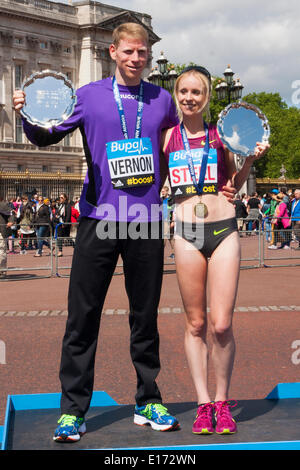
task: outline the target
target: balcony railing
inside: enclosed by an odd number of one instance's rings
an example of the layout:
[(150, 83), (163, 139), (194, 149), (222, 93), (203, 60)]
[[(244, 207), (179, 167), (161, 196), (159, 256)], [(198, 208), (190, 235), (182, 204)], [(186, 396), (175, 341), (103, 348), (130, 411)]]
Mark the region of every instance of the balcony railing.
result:
[(53, 153), (54, 152), (73, 153), (82, 154), (83, 152), (82, 147), (73, 146), (69, 146), (53, 145), (48, 147), (44, 147), (40, 148), (32, 144), (27, 143), (5, 142), (0, 142), (0, 150), (11, 151), (22, 151), (39, 152), (37, 153), (45, 152), (49, 152)]
[(63, 172), (59, 170), (56, 172), (36, 172), (30, 171), (27, 169), (24, 171), (0, 171), (0, 180), (8, 180), (12, 179), (21, 180), (28, 180), (26, 179), (35, 180), (41, 179), (46, 180), (54, 180), (59, 179), (63, 180), (83, 182), (84, 176), (80, 174), (75, 173)]
[(2, 0), (2, 2), (12, 5), (13, 3), (34, 8), (42, 9), (48, 11), (52, 13), (60, 13), (73, 15), (75, 14), (75, 10), (74, 6), (70, 5), (63, 5), (65, 4), (51, 2), (47, 0)]
[(0, 192), (6, 200), (10, 200), (10, 198), (20, 196), (25, 193), (32, 194), (34, 192), (49, 198), (57, 198), (60, 192), (66, 193), (71, 200), (80, 195), (84, 179), (84, 175), (73, 173), (68, 173), (61, 171), (51, 173), (49, 172), (33, 172), (28, 170), (22, 172), (12, 171), (0, 171)]

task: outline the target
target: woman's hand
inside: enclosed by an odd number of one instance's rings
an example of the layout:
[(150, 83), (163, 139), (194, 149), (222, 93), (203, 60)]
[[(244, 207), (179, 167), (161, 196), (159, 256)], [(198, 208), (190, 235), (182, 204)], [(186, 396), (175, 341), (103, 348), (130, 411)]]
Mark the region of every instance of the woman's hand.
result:
[[(234, 200), (234, 193), (240, 190), (245, 181), (247, 181), (251, 168), (254, 162), (261, 158), (266, 154), (270, 147), (269, 143), (257, 142), (254, 150), (254, 154), (244, 159), (244, 163), (241, 169), (237, 172), (233, 173), (233, 177), (229, 179), (227, 183), (224, 187), (223, 192), (228, 201), (232, 203)], [(229, 155), (233, 155), (230, 151)], [(233, 172), (229, 172), (230, 175)], [(234, 187), (236, 191), (234, 192)]]
[(254, 152), (254, 155), (247, 157), (246, 160), (247, 162), (252, 164), (255, 161), (261, 158), (266, 154), (270, 147), (271, 146), (267, 143), (257, 142), (256, 145)]

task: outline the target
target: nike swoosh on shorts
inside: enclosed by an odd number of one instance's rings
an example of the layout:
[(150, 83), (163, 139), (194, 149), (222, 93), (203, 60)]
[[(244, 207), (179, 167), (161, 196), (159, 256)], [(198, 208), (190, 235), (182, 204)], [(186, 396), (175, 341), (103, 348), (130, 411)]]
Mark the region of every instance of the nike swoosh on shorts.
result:
[(226, 228), (225, 228), (221, 230), (218, 231), (214, 230), (214, 234), (215, 236), (229, 229), (229, 227), (228, 227)]

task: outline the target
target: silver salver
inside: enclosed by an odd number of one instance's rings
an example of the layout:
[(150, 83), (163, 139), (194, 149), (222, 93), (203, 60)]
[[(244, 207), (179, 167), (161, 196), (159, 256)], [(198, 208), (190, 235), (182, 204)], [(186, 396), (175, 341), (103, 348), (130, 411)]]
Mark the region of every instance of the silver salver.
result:
[(58, 126), (66, 120), (72, 114), (77, 101), (77, 97), (72, 83), (64, 74), (51, 70), (45, 70), (32, 74), (29, 78), (25, 79), (22, 85), (22, 89), (25, 93), (25, 104), (21, 111), (21, 116), (31, 124), (39, 126), (48, 129), (54, 126)]
[(246, 157), (254, 155), (257, 142), (268, 143), (270, 135), (270, 128), (267, 117), (262, 112), (259, 108), (251, 104), (241, 101), (242, 102), (233, 103), (227, 106), (219, 115), (219, 119), (217, 123), (218, 132), (223, 143), (233, 153)]

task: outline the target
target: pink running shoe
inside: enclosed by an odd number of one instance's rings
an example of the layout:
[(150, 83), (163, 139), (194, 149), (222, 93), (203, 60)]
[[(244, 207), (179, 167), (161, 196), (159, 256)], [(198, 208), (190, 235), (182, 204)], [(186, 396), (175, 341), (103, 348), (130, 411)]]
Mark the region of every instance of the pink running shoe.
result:
[(230, 408), (236, 407), (237, 403), (231, 406), (229, 401), (219, 401), (214, 403), (215, 416), (216, 422), (216, 426), (215, 430), (217, 434), (233, 434), (237, 432), (237, 427), (235, 421), (231, 415)]
[(214, 432), (213, 423), (213, 404), (211, 403), (207, 403), (200, 405), (197, 410), (197, 413), (196, 418), (193, 424), (192, 432), (195, 434), (211, 434)]

